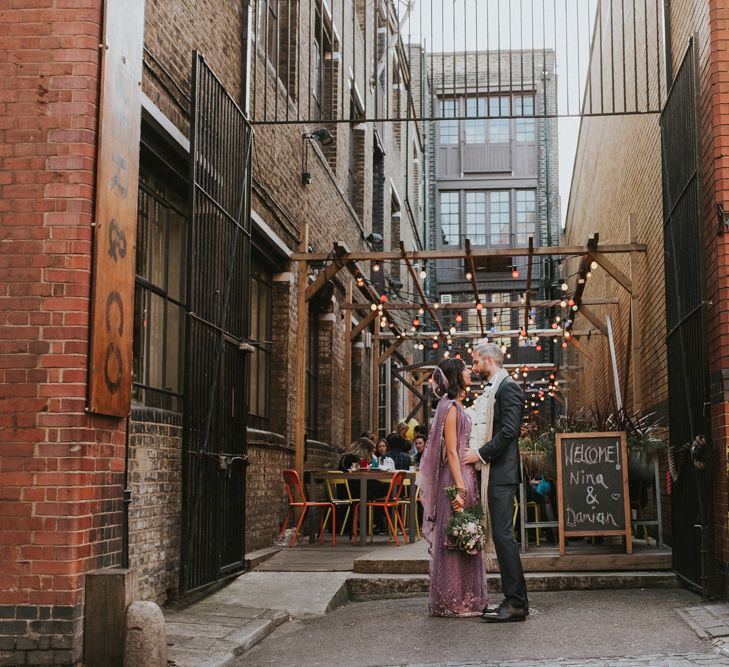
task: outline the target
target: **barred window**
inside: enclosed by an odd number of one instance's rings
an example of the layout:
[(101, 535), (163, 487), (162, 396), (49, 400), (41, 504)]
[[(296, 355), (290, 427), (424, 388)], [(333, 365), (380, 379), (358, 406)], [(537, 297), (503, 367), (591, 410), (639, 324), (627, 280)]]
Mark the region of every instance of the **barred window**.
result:
[[(489, 137), (489, 142), (494, 143), (508, 143), (510, 140), (510, 121), (508, 117), (510, 114), (510, 96), (491, 96), (489, 100), (488, 114), (490, 118), (488, 121)], [(504, 118), (497, 118), (500, 116), (507, 116)]]
[(486, 125), (483, 118), (486, 116), (487, 98), (467, 98), (466, 103), (466, 115), (476, 117), (465, 121), (465, 141), (469, 144), (478, 144), (486, 142)]
[(534, 116), (535, 110), (534, 95), (518, 95), (514, 96), (514, 112), (515, 116), (524, 116), (528, 118), (516, 118), (515, 123), (515, 140), (518, 142), (525, 142), (534, 141), (536, 136), (536, 128)]
[(140, 173), (138, 197), (134, 329), (133, 344), (133, 397), (147, 405), (180, 411), (183, 389), (183, 351), (184, 343), (186, 239), (186, 183), (150, 151), (143, 147), (140, 153)]
[(250, 315), (251, 339), (256, 341), (255, 350), (250, 356), (249, 391), (249, 424), (254, 427), (266, 430), (270, 427), (270, 371), (272, 312), (272, 272), (258, 257), (252, 257), (251, 270)]

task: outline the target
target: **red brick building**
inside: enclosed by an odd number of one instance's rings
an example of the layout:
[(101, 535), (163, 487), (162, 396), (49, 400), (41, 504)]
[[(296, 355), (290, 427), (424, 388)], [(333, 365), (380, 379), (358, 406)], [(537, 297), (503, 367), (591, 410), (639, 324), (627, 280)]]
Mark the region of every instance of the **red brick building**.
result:
[[(143, 61), (140, 93), (122, 101), (131, 115), (141, 113), (136, 230), (134, 290), (131, 409), (122, 416), (106, 416), (89, 411), (91, 318), (94, 306), (94, 245), (97, 204), (106, 192), (97, 188), (99, 129), (102, 62), (100, 45), (116, 45), (121, 25), (104, 27), (102, 0), (7, 2), (0, 11), (0, 274), (2, 278), (0, 456), (0, 664), (78, 664), (82, 660), (85, 574), (127, 563), (138, 573), (138, 597), (162, 602), (198, 584), (180, 584), (185, 516), (196, 508), (186, 470), (184, 330), (188, 289), (186, 232), (190, 214), (190, 122), (192, 110), (191, 62), (193, 50), (199, 49), (232, 103), (245, 107), (247, 52), (252, 53), (250, 88), (267, 85), (266, 73), (281, 56), (265, 38), (248, 41), (249, 5), (254, 33), (267, 36), (291, 14), (288, 2), (234, 3), (221, 0), (128, 3), (129, 20), (143, 10), (144, 39), (133, 52)], [(340, 310), (351, 275), (337, 280), (327, 295), (310, 304), (307, 315), (296, 311), (297, 265), (290, 260), (308, 223), (310, 248), (328, 252), (335, 240), (361, 250), (372, 230), (382, 235), (387, 248), (418, 247), (424, 235), (418, 190), (404, 163), (422, 157), (422, 139), (409, 123), (357, 127), (356, 114), (374, 101), (369, 79), (375, 60), (353, 66), (337, 43), (345, 25), (374, 24), (372, 8), (336, 7), (314, 3), (291, 31), (303, 49), (316, 49), (327, 89), (349, 122), (328, 125), (335, 141), (325, 148), (301, 136), (318, 126), (257, 126), (252, 155), (249, 293), (250, 341), (247, 453), (250, 461), (243, 514), (231, 520), (231, 534), (245, 525), (245, 550), (268, 546), (280, 528), (285, 509), (281, 470), (293, 466), (296, 403), (305, 397), (295, 395), (297, 317), (309, 318), (307, 469), (334, 462), (346, 444), (344, 416), (338, 388), (346, 343)], [(353, 347), (352, 432), (369, 427), (370, 338), (366, 330)], [(400, 99), (407, 63), (386, 48), (387, 87), (378, 94)], [(277, 72), (279, 102), (298, 75), (307, 91), (310, 72)], [(213, 567), (213, 580), (243, 566), (241, 552), (230, 569)], [(311, 183), (301, 182), (304, 150)], [(253, 108), (251, 120), (264, 119), (264, 110)], [(398, 352), (404, 360), (413, 353), (405, 345)], [(410, 277), (398, 277), (407, 290)], [(125, 520), (124, 497), (130, 500)]]

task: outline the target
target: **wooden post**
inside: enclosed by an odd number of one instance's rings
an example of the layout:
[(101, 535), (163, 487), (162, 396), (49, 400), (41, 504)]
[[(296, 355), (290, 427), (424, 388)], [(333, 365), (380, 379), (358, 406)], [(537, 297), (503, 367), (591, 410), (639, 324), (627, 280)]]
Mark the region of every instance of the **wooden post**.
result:
[[(630, 278), (632, 289), (630, 299), (632, 350), (633, 397), (633, 409), (639, 412), (642, 408), (642, 339), (640, 317), (639, 254), (635, 252), (630, 252)], [(630, 213), (629, 220), (630, 241), (635, 242), (637, 238), (637, 229), (635, 216)]]
[[(305, 447), (306, 407), (306, 379), (307, 357), (308, 321), (308, 306), (306, 300), (306, 294), (308, 278), (308, 261), (299, 259), (297, 277), (297, 310), (296, 379), (295, 452), (295, 468), (303, 480)], [(308, 223), (304, 223), (301, 231), (300, 252), (304, 253), (308, 252)]]
[[(347, 446), (353, 441), (352, 436), (352, 351), (353, 340), (351, 340), (352, 322), (352, 310), (347, 309), (344, 313), (344, 346), (345, 344), (344, 366), (344, 445)], [(346, 285), (346, 303), (351, 303), (352, 299), (352, 284), (350, 278)]]
[(374, 327), (375, 331), (373, 337), (372, 345), (371, 364), (371, 429), (377, 436), (379, 427), (378, 421), (379, 417), (378, 404), (379, 406), (379, 355), (380, 346), (379, 327), (379, 322), (376, 321)]

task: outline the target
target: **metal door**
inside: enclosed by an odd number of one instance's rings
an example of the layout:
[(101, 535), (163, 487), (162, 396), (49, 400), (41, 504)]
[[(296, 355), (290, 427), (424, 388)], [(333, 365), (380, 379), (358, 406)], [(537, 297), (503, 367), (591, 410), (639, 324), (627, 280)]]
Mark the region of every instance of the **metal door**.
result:
[[(701, 215), (696, 80), (698, 74), (693, 40), (676, 76), (661, 117), (663, 180), (664, 233), (670, 442), (672, 447), (687, 447), (699, 436), (709, 437), (709, 397), (706, 325), (703, 226)], [(685, 581), (707, 594), (712, 546), (711, 489), (711, 462), (707, 460), (707, 469), (702, 471), (693, 466), (689, 457), (685, 457), (677, 479), (672, 486), (672, 544), (674, 569)]]
[(247, 118), (197, 51), (193, 56), (193, 111), (191, 123), (191, 213), (188, 242), (188, 295), (187, 300), (183, 467), (183, 507), (181, 585), (182, 593), (197, 589), (244, 568), (246, 434), (248, 371), (250, 240), (250, 161), (252, 134)]

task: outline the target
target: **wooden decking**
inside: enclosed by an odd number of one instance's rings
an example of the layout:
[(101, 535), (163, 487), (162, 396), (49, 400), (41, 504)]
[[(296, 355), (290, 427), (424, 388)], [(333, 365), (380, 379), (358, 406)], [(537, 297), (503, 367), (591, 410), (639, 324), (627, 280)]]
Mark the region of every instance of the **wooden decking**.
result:
[[(364, 548), (354, 546), (344, 538), (336, 546), (313, 544), (300, 544), (292, 548), (284, 548), (274, 556), (257, 567), (258, 571), (304, 572), (349, 571), (372, 574), (428, 574), (427, 544), (421, 540), (413, 544), (396, 547), (383, 536), (376, 536), (375, 542)], [(671, 569), (671, 548), (658, 549), (654, 544), (648, 545), (641, 541), (633, 540), (634, 554), (628, 557), (619, 541), (595, 545), (582, 541), (569, 542), (565, 556), (560, 557), (557, 546), (530, 547), (522, 557), (525, 572), (646, 572), (667, 571)], [(498, 571), (497, 562), (488, 562), (488, 571), (493, 572)]]

